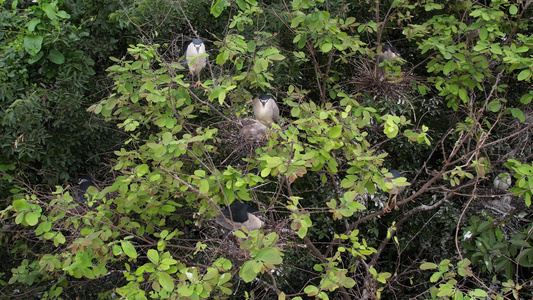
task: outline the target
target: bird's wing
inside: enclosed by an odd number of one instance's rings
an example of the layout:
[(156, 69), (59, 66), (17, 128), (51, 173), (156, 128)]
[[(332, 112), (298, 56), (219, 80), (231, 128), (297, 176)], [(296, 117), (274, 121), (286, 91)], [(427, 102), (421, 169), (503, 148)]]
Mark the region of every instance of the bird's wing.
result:
[(275, 123), (278, 123), (279, 117), (279, 109), (276, 103), (272, 99), (273, 109), (272, 108), (273, 115), (273, 119)]

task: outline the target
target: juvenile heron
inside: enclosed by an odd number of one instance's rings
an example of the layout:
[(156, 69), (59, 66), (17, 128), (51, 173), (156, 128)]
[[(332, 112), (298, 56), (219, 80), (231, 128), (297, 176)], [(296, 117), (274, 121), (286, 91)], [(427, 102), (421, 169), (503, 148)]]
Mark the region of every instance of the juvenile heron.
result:
[(194, 39), (184, 45), (184, 53), (185, 57), (184, 61), (187, 65), (190, 73), (194, 81), (195, 75), (198, 76), (198, 80), (194, 86), (198, 88), (201, 84), (200, 77), (200, 73), (202, 69), (206, 66), (206, 57), (202, 55), (206, 53), (204, 41), (200, 39)]
[(266, 131), (267, 129), (265, 125), (258, 121), (254, 119), (248, 118), (242, 120), (242, 127), (240, 130), (240, 134), (247, 139), (252, 140), (260, 140), (266, 135)]
[(279, 118), (279, 109), (274, 99), (271, 95), (267, 94), (262, 94), (254, 100), (253, 104), (254, 114), (257, 120), (264, 124), (265, 126), (270, 127), (272, 123), (277, 123)]
[(91, 176), (87, 175), (83, 175), (79, 177), (78, 186), (78, 202), (85, 203), (87, 202), (87, 197), (85, 196), (87, 193), (88, 188), (92, 186), (96, 187), (96, 186)]
[(250, 231), (258, 229), (263, 226), (263, 221), (259, 220), (260, 212), (258, 209), (252, 207), (245, 203), (236, 201), (232, 203), (229, 207), (222, 209), (222, 214), (216, 217), (216, 222), (220, 225), (230, 230), (237, 228), (238, 229), (243, 226)]

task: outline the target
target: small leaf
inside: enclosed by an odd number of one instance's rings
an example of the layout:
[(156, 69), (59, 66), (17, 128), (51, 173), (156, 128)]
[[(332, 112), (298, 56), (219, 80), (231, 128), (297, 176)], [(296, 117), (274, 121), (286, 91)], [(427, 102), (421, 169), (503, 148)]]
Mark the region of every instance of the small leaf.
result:
[(520, 109), (516, 108), (512, 108), (511, 111), (512, 116), (519, 119), (522, 123), (523, 122), (525, 121), (525, 117), (523, 113)]
[(437, 269), (437, 265), (433, 263), (423, 263), (420, 267), (421, 270), (424, 270)]

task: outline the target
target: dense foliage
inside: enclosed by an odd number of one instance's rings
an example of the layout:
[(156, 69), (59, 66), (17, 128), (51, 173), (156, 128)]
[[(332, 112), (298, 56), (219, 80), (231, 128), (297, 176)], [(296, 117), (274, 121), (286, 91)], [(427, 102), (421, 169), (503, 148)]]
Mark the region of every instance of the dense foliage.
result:
[[(36, 1), (0, 1), (0, 90), (1, 154), (0, 158), (1, 240), (0, 296), (12, 299), (122, 298), (131, 299), (162, 298), (184, 299), (217, 298), (305, 299), (531, 299), (533, 295), (533, 261), (531, 197), (533, 193), (533, 107), (533, 29), (531, 24), (533, 1), (405, 1), (252, 0), (176, 1), (141, 0), (103, 1), (40, 0)], [(265, 92), (276, 96), (282, 119), (259, 141), (246, 139), (239, 133), (244, 118), (253, 116), (250, 100)], [(221, 209), (235, 201), (245, 201), (260, 209), (267, 220), (263, 228), (249, 232), (245, 227), (229, 232), (214, 222)], [(180, 50), (190, 38), (202, 38), (208, 46), (208, 63), (201, 73), (202, 85), (197, 88), (180, 58)], [(87, 190), (89, 201), (80, 201), (75, 178), (89, 172), (99, 184)], [(402, 57), (377, 64), (376, 58), (388, 42), (395, 45)], [(506, 172), (513, 178), (510, 188), (492, 181), (506, 179)], [(400, 170), (403, 176), (394, 179), (390, 170)]]

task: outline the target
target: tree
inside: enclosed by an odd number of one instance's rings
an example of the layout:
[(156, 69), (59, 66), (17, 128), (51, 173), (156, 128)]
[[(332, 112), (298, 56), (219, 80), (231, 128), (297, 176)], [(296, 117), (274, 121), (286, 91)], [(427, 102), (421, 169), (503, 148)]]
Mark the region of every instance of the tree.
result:
[[(490, 293), (495, 299), (528, 298), (532, 261), (528, 216), (533, 178), (532, 149), (527, 147), (531, 134), (531, 29), (525, 21), (531, 14), (530, 2), (461, 2), (407, 1), (346, 3), (342, 1), (257, 2), (253, 0), (214, 1), (211, 8), (213, 32), (204, 24), (195, 29), (194, 11), (207, 3), (167, 2), (151, 7), (152, 1), (135, 1), (111, 15), (140, 30), (144, 42), (129, 46), (127, 55), (111, 59), (114, 64), (107, 69), (113, 81), (113, 92), (90, 107), (89, 112), (104, 117), (130, 137), (115, 154), (113, 183), (99, 191), (90, 190), (91, 200), (84, 205), (74, 201), (69, 190), (59, 186), (54, 195), (18, 193), (3, 214), (13, 219), (10, 251), (18, 254), (7, 287), (17, 284), (43, 290), (39, 296), (53, 298), (79, 293), (90, 296), (137, 298), (211, 298), (215, 297), (301, 299), (306, 297), (355, 299), (442, 298), (485, 299)], [(182, 20), (181, 32), (213, 40), (201, 89), (194, 88), (174, 50), (184, 38), (158, 44), (156, 27), (141, 25), (154, 16), (135, 12), (134, 7), (166, 11), (170, 20)], [(283, 120), (271, 128), (263, 141), (250, 141), (239, 135), (242, 118), (252, 113), (248, 101), (264, 91), (276, 95)], [(265, 229), (248, 232), (244, 227), (229, 234), (212, 222), (221, 209), (235, 201), (247, 201), (260, 208), (268, 218)], [(403, 58), (377, 66), (373, 59), (384, 41), (398, 41)], [(514, 185), (508, 192), (495, 192), (491, 178), (502, 172), (512, 173)], [(519, 213), (483, 209), (502, 203), (506, 193)], [(395, 179), (389, 171), (400, 168), (404, 176)], [(391, 195), (393, 188), (406, 187), (401, 194)], [(30, 242), (14, 238), (17, 234), (32, 238)]]

